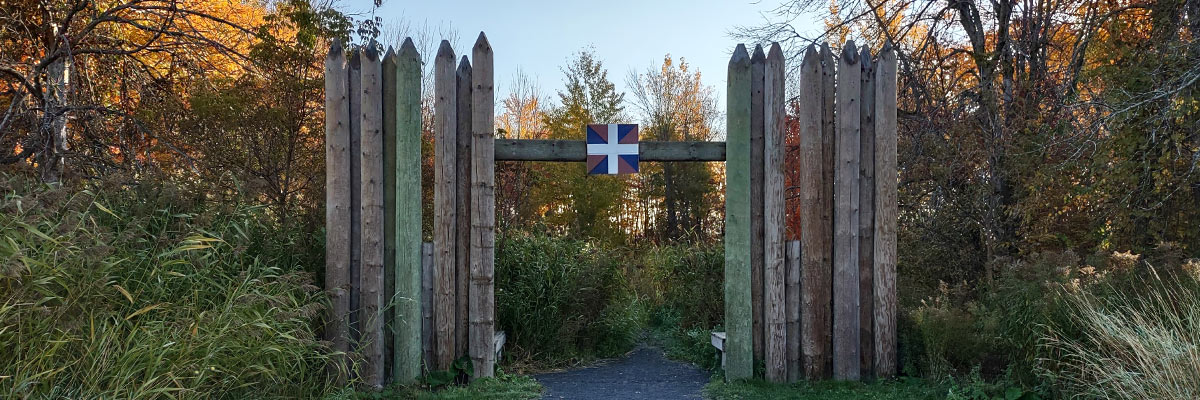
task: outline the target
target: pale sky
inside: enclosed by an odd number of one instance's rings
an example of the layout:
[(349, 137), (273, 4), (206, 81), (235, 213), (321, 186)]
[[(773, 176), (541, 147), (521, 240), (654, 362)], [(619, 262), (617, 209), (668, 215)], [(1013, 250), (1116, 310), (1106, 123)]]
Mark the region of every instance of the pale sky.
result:
[[(665, 55), (669, 53), (676, 59), (682, 58), (701, 71), (704, 84), (713, 88), (723, 113), (726, 67), (731, 53), (737, 42), (730, 32), (737, 26), (762, 25), (781, 0), (689, 1), (685, 0), (509, 1), (459, 0), (422, 1), (384, 0), (383, 6), (377, 13), (387, 25), (406, 21), (409, 25), (451, 26), (461, 37), (454, 50), (460, 55), (471, 46), (480, 31), (484, 31), (493, 47), (497, 97), (507, 94), (512, 77), (518, 68), (537, 82), (543, 96), (557, 104), (555, 92), (562, 87), (563, 75), (560, 69), (578, 51), (590, 47), (608, 71), (608, 78), (621, 90), (628, 92), (625, 81), (629, 71), (645, 72), (649, 68), (660, 66)], [(370, 10), (371, 0), (344, 0), (338, 5), (346, 11), (362, 13)], [(793, 22), (802, 33), (809, 33), (819, 26), (815, 19)], [(632, 95), (627, 93), (626, 101), (632, 101)]]

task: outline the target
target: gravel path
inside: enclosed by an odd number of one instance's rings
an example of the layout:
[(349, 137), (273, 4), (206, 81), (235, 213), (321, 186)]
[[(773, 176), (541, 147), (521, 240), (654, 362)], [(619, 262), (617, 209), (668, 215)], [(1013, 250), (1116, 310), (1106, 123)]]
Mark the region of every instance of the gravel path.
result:
[(701, 390), (709, 380), (709, 373), (692, 365), (666, 359), (660, 349), (640, 344), (636, 349), (624, 358), (604, 361), (581, 369), (537, 375), (533, 377), (546, 388), (545, 399), (702, 399)]

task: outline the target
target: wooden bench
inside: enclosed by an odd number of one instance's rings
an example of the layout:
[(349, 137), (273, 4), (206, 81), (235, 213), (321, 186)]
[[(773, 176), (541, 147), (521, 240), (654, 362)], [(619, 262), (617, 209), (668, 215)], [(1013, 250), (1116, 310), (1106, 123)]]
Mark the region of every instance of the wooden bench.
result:
[(720, 354), (721, 362), (722, 370), (725, 366), (725, 358), (724, 345), (726, 338), (726, 332), (711, 332), (711, 344), (717, 349)]

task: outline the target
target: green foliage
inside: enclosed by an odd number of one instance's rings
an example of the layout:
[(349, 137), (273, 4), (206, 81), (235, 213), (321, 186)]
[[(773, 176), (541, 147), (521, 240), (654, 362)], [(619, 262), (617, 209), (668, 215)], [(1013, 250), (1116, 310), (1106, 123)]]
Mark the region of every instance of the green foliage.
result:
[(496, 294), (498, 329), (508, 332), (506, 356), (512, 362), (534, 368), (555, 366), (595, 357), (613, 356), (631, 349), (643, 324), (641, 306), (633, 295), (621, 270), (620, 258), (615, 253), (592, 242), (539, 234), (509, 234), (498, 237), (496, 255)]
[(404, 399), (441, 400), (476, 399), (515, 400), (536, 399), (541, 397), (543, 387), (531, 377), (525, 376), (506, 374), (501, 371), (494, 377), (475, 380), (466, 385), (458, 386), (450, 386), (436, 390), (425, 387), (390, 387), (378, 392), (357, 392), (347, 389), (342, 392), (326, 397), (326, 400), (357, 400), (362, 399), (381, 400)]
[(321, 395), (328, 389), (325, 374), (326, 347), (319, 342), (313, 322), (323, 309), (321, 292), (307, 271), (319, 263), (319, 247), (299, 240), (308, 236), (280, 230), (262, 208), (231, 203), (208, 203), (205, 193), (163, 183), (124, 183), (113, 179), (92, 187), (36, 186), (6, 175), (0, 178), (0, 236), (0, 258), (6, 260), (0, 274), (0, 349), (0, 397), (25, 398), (183, 398), (308, 397)]
[(896, 381), (885, 381), (872, 383), (827, 381), (823, 382), (808, 382), (786, 385), (774, 384), (758, 380), (728, 383), (718, 376), (705, 389), (706, 396), (715, 400), (736, 399), (747, 400), (764, 399), (845, 400), (856, 399), (900, 400), (941, 399), (945, 398), (946, 390), (943, 385), (933, 382), (909, 378)]

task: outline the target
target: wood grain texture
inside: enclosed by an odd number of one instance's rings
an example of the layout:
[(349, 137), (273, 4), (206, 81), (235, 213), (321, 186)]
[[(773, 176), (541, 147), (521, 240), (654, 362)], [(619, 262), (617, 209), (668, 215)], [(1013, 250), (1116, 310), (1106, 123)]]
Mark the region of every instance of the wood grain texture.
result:
[(434, 349), (436, 345), (436, 334), (433, 309), (434, 295), (434, 263), (433, 259), (434, 249), (432, 242), (423, 242), (421, 248), (421, 309), (422, 321), (421, 326), (422, 358), (425, 370), (434, 368), (435, 360)]
[[(325, 139), (326, 161), (326, 261), (325, 288), (330, 302), (324, 330), (326, 340), (331, 341), (331, 350), (345, 354), (350, 350), (349, 314), (350, 310), (349, 294), (350, 288), (349, 275), (351, 234), (350, 229), (351, 206), (350, 189), (350, 112), (348, 96), (348, 76), (345, 53), (341, 45), (335, 42), (330, 49), (325, 62)], [(337, 385), (344, 385), (348, 378), (348, 359), (337, 357), (329, 364), (329, 374)]]
[(455, 284), (457, 211), (456, 207), (457, 171), (457, 103), (455, 57), (448, 41), (442, 41), (435, 62), (435, 84), (434, 93), (435, 99), (434, 224), (434, 280), (435, 290), (433, 307), (436, 339), (434, 351), (435, 359), (433, 370), (446, 370), (455, 359)]
[(785, 262), (786, 276), (786, 309), (787, 349), (787, 382), (798, 382), (803, 376), (801, 360), (800, 300), (801, 282), (801, 243), (797, 239), (786, 242)]
[(860, 102), (861, 68), (858, 64), (858, 51), (853, 41), (847, 41), (840, 58), (836, 91), (837, 121), (836, 159), (834, 189), (834, 218), (833, 341), (833, 372), (835, 380), (858, 380), (860, 376), (859, 281), (858, 244), (859, 206)]
[[(586, 162), (586, 142), (582, 140), (513, 139), (496, 139), (495, 144), (495, 161), (535, 161)], [(639, 159), (643, 162), (694, 162), (725, 161), (725, 142), (708, 142), (686, 141), (674, 142), (652, 141), (639, 141)]]
[(757, 45), (751, 57), (751, 86), (750, 177), (750, 218), (751, 236), (750, 240), (751, 260), (751, 282), (753, 349), (756, 362), (765, 360), (764, 345), (765, 327), (763, 323), (764, 312), (764, 247), (764, 211), (763, 207), (764, 185), (764, 105), (763, 90), (766, 58), (761, 45)]
[(472, 78), (472, 141), (471, 212), (470, 321), (470, 354), (477, 378), (493, 377), (495, 368), (496, 349), (494, 284), (495, 200), (495, 164), (494, 160), (495, 124), (495, 107), (493, 53), (485, 35), (481, 32), (472, 50), (475, 62)]
[(361, 102), (360, 121), (361, 143), (360, 147), (361, 169), (360, 189), (361, 193), (361, 263), (360, 282), (362, 334), (359, 345), (363, 360), (360, 378), (365, 386), (382, 389), (385, 375), (384, 366), (383, 311), (383, 264), (384, 258), (383, 233), (383, 120), (381, 58), (376, 43), (372, 42), (361, 50)]
[(455, 358), (468, 354), (469, 327), (470, 257), (471, 208), (472, 122), (472, 67), (465, 53), (459, 63), (456, 75), (457, 106), (456, 149), (456, 180), (455, 277)]
[(897, 294), (896, 278), (898, 209), (897, 190), (898, 181), (897, 160), (897, 82), (896, 57), (890, 46), (885, 46), (878, 56), (875, 88), (875, 212), (874, 257), (874, 316), (876, 375), (881, 378), (889, 378), (895, 376), (897, 368), (896, 348)]
[(804, 377), (811, 380), (824, 379), (828, 373), (826, 361), (830, 349), (831, 309), (831, 266), (830, 262), (831, 240), (829, 203), (825, 186), (826, 172), (829, 166), (826, 162), (825, 152), (824, 105), (824, 90), (825, 82), (834, 78), (824, 73), (823, 58), (811, 45), (806, 51), (801, 67), (800, 92), (800, 105), (798, 117), (800, 150), (801, 252), (801, 361)]
[(726, 379), (731, 381), (753, 378), (752, 324), (750, 290), (751, 279), (750, 272), (750, 192), (751, 154), (750, 145), (751, 83), (750, 60), (744, 46), (739, 44), (731, 57), (728, 69), (727, 90), (727, 149), (725, 210), (726, 216), (725, 243), (725, 325), (727, 336), (725, 347), (726, 362), (725, 369)]
[(422, 329), (424, 323), (422, 303), (428, 302), (423, 286), (422, 261), (421, 154), (422, 119), (421, 114), (421, 57), (411, 39), (406, 39), (396, 57), (396, 128), (394, 138), (395, 148), (388, 153), (394, 154), (395, 163), (387, 166), (394, 171), (395, 263), (394, 332), (394, 360), (393, 375), (395, 383), (410, 384), (420, 377), (425, 334)]
[(860, 108), (859, 207), (859, 228), (860, 328), (860, 361), (861, 376), (866, 380), (874, 376), (873, 294), (874, 210), (874, 100), (874, 73), (870, 50), (864, 46), (859, 57), (861, 69), (860, 86)]
[(781, 47), (776, 43), (771, 46), (766, 60), (763, 89), (764, 150), (763, 155), (763, 252), (764, 335), (765, 379), (774, 382), (784, 382), (787, 378), (787, 336), (785, 291), (786, 283), (785, 247), (784, 238), (786, 226), (785, 206), (784, 145), (786, 112), (785, 103), (784, 57)]
[(361, 182), (361, 104), (361, 96), (357, 95), (361, 90), (361, 55), (359, 51), (354, 50), (350, 52), (349, 65), (349, 78), (348, 95), (350, 102), (350, 183), (349, 187), (351, 199), (350, 207), (351, 213), (350, 225), (351, 239), (349, 244), (351, 253), (351, 262), (349, 270), (350, 294), (350, 337), (352, 350), (357, 347), (361, 336), (360, 313), (361, 306), (360, 287), (361, 255)]

